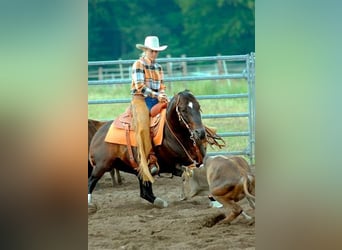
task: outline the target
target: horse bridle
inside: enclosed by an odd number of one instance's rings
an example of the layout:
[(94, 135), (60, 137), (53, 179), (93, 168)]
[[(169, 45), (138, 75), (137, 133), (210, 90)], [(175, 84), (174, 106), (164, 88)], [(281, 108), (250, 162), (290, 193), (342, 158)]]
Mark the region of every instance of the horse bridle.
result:
[[(197, 145), (194, 137), (194, 133), (192, 129), (191, 129), (189, 125), (183, 117), (178, 107), (179, 99), (179, 95), (176, 104), (176, 112), (178, 116), (179, 121), (181, 122), (185, 125), (188, 130), (190, 134), (190, 139), (192, 140), (194, 148), (195, 148), (197, 159), (202, 163), (203, 158)], [(166, 118), (166, 123), (171, 133), (176, 139), (178, 143), (179, 143), (183, 150), (186, 154), (190, 161), (192, 161), (192, 165), (191, 163), (188, 167), (190, 167), (194, 165), (197, 166), (198, 162), (192, 158), (190, 154), (181, 142), (173, 131)]]

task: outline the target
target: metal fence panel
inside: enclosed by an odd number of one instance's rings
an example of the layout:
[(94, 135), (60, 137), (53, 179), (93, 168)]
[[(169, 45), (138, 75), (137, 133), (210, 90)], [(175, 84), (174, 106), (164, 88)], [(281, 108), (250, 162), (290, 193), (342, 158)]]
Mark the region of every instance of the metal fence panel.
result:
[[(183, 75), (175, 76), (171, 71), (165, 72), (165, 82), (189, 81), (208, 80), (239, 79), (243, 79), (247, 80), (248, 88), (248, 93), (234, 94), (202, 95), (195, 97), (199, 100), (214, 100), (223, 99), (246, 98), (248, 99), (248, 108), (247, 112), (243, 112), (222, 114), (203, 114), (202, 118), (205, 119), (239, 118), (244, 117), (248, 118), (248, 131), (238, 132), (232, 132), (226, 131), (217, 133), (223, 137), (234, 137), (243, 136), (248, 137), (248, 144), (244, 150), (234, 151), (223, 151), (209, 152), (208, 155), (216, 155), (220, 154), (227, 155), (245, 155), (250, 159), (250, 163), (255, 164), (255, 53), (251, 53), (246, 55), (222, 56), (190, 57), (170, 58), (170, 57), (158, 59), (158, 63), (165, 63), (168, 69), (176, 63), (203, 62), (211, 61), (236, 62), (242, 62), (244, 66), (239, 72), (231, 73), (226, 72), (208, 75), (200, 73), (202, 74)], [(131, 79), (124, 74), (121, 71), (118, 78), (113, 75), (111, 79), (102, 79), (90, 80), (94, 77), (89, 77), (88, 86), (99, 85), (131, 84)], [(113, 61), (98, 61), (88, 62), (88, 67), (96, 66), (101, 67), (112, 65), (119, 65), (121, 70), (123, 69), (122, 65), (127, 65), (131, 66), (136, 60), (115, 60)], [(123, 98), (120, 99), (88, 100), (88, 105), (99, 104), (130, 103), (131, 99), (129, 98)], [(104, 72), (101, 68), (100, 73)]]

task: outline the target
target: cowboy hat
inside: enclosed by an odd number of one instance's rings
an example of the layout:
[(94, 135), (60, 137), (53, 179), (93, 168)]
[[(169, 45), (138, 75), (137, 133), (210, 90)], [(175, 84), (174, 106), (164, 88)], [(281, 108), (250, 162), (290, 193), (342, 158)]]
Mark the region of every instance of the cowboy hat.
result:
[(136, 44), (136, 46), (137, 48), (142, 50), (149, 49), (157, 51), (161, 51), (165, 50), (168, 46), (167, 45), (159, 46), (159, 38), (156, 36), (147, 36), (145, 39), (144, 45), (140, 44)]

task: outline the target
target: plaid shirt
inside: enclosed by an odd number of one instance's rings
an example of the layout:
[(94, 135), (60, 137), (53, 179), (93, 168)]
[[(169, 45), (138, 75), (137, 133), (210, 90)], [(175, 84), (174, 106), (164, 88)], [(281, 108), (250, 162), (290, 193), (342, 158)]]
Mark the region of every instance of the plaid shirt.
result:
[(134, 63), (132, 69), (132, 75), (131, 94), (144, 94), (146, 97), (147, 92), (151, 96), (150, 91), (144, 91), (148, 88), (155, 92), (165, 92), (166, 87), (163, 82), (163, 71), (161, 65), (155, 62), (153, 63), (148, 59), (142, 57)]

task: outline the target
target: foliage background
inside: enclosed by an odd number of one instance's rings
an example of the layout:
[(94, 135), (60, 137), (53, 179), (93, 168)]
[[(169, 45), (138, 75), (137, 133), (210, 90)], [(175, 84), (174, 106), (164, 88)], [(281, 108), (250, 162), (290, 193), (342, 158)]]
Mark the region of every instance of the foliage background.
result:
[(166, 0), (162, 2), (155, 0), (144, 1), (138, 0), (88, 0), (88, 61), (104, 60), (129, 59), (136, 58), (139, 52), (134, 44), (144, 43), (144, 38), (149, 35), (157, 35), (160, 39), (160, 43), (168, 45), (167, 53), (177, 58), (183, 54), (190, 56), (205, 56), (221, 54), (225, 55), (246, 54), (255, 51), (255, 23), (254, 0)]

